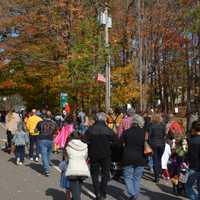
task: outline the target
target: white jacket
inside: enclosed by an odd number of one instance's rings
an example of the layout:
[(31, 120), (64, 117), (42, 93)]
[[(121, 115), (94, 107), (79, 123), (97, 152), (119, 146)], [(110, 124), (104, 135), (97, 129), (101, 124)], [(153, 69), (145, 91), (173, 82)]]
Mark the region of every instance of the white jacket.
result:
[(87, 144), (83, 143), (82, 141), (77, 139), (72, 139), (68, 144), (66, 149), (67, 151), (69, 161), (65, 176), (77, 176), (90, 177), (90, 172), (86, 161), (88, 154), (88, 148)]
[(171, 149), (170, 145), (166, 143), (165, 145), (165, 149), (161, 159), (161, 163), (162, 169), (168, 169), (167, 164), (168, 166), (168, 161), (171, 155)]

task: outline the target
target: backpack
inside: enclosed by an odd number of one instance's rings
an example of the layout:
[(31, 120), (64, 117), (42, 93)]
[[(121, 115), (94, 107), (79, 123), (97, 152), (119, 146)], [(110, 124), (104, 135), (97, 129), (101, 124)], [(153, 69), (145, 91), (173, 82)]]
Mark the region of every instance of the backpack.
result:
[(41, 135), (46, 136), (51, 136), (55, 133), (56, 129), (56, 123), (50, 120), (45, 120), (43, 121), (42, 121), (40, 125), (40, 129)]

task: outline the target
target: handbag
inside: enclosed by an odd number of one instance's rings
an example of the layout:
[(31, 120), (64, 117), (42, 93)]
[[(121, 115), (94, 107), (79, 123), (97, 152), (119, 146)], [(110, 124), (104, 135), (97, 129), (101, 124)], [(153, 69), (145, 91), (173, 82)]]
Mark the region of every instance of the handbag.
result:
[(144, 143), (144, 155), (148, 156), (153, 154), (153, 150), (152, 149), (146, 140)]

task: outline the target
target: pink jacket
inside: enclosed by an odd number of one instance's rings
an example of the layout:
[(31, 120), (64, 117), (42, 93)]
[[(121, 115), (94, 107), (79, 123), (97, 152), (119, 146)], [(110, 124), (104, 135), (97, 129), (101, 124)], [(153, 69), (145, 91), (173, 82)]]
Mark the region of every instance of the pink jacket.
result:
[(64, 126), (63, 126), (61, 130), (59, 130), (57, 135), (54, 140), (54, 144), (55, 144), (60, 148), (64, 148), (65, 146), (65, 144), (70, 135), (74, 130), (74, 128), (72, 124), (68, 124)]
[(130, 128), (133, 122), (133, 117), (130, 117), (126, 116), (122, 121), (120, 125), (119, 126), (118, 130), (117, 131), (119, 137), (121, 137), (122, 133), (126, 130)]

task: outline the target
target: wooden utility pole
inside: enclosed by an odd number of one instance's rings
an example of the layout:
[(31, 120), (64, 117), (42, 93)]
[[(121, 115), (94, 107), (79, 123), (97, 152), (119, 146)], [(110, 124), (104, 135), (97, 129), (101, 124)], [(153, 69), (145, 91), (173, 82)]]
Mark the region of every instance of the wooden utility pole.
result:
[[(107, 113), (110, 108), (110, 98), (111, 94), (109, 93), (111, 93), (110, 88), (110, 52), (108, 52), (106, 66), (106, 95), (105, 99), (106, 103), (106, 111)], [(107, 50), (109, 51), (109, 29), (107, 21), (108, 17), (108, 7), (106, 4), (105, 11), (105, 16), (106, 20), (105, 29), (105, 45)]]
[(104, 11), (102, 12), (100, 12), (99, 18), (101, 25), (103, 25), (105, 28), (105, 40), (106, 56), (106, 80), (105, 103), (106, 112), (108, 112), (110, 108), (111, 104), (111, 69), (110, 71), (111, 63), (110, 47), (109, 42), (109, 28), (112, 28), (112, 19), (110, 15), (109, 17), (108, 10), (108, 3), (105, 3), (103, 7), (104, 7)]
[(108, 112), (111, 106), (111, 68), (111, 57), (110, 53), (109, 36), (109, 28), (113, 27), (112, 26), (112, 18), (109, 16), (108, 11), (108, 5), (106, 2), (105, 7), (104, 15), (105, 21), (105, 45), (107, 53), (106, 70), (106, 89), (105, 102), (106, 112)]

